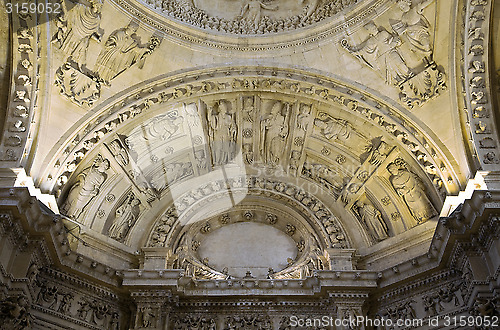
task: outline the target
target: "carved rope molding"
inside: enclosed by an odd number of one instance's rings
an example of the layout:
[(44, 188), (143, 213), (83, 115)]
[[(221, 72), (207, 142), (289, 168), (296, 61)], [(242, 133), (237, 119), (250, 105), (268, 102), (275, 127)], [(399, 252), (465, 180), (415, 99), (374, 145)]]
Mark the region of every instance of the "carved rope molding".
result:
[(37, 24), (39, 18), (35, 14), (30, 12), (23, 14), (14, 12), (9, 15), (12, 25), (13, 32), (11, 65), (12, 75), (4, 129), (1, 140), (0, 151), (0, 163), (5, 167), (17, 167), (25, 162), (35, 135), (34, 129), (40, 115), (37, 109), (39, 86), (39, 77), (41, 53), (40, 40), (42, 40), (41, 31)]
[[(350, 11), (344, 11), (337, 14), (338, 19), (334, 19), (329, 23), (322, 25), (315, 23), (309, 28), (292, 29), (295, 35), (286, 35), (286, 31), (279, 34), (283, 36), (283, 42), (276, 42), (276, 38), (257, 35), (253, 38), (247, 38), (251, 45), (242, 45), (240, 39), (228, 33), (221, 34), (217, 31), (195, 27), (188, 23), (183, 23), (179, 20), (157, 12), (152, 6), (141, 4), (136, 0), (112, 0), (111, 3), (135, 17), (155, 30), (161, 32), (168, 38), (174, 41), (186, 43), (191, 47), (195, 45), (203, 48), (210, 48), (222, 51), (257, 52), (267, 52), (275, 50), (281, 50), (304, 46), (340, 34), (349, 34), (351, 30), (366, 21), (374, 18), (389, 9), (394, 3), (388, 0), (359, 1), (358, 6), (352, 6)], [(329, 22), (328, 18), (319, 22)], [(297, 31), (301, 31), (301, 35), (297, 37)], [(276, 34), (268, 34), (272, 36)]]
[(268, 91), (292, 94), (336, 105), (370, 122), (376, 127), (391, 134), (425, 171), (426, 167), (432, 169), (435, 173), (426, 172), (430, 180), (443, 197), (447, 193), (457, 192), (460, 185), (455, 169), (456, 164), (443, 144), (436, 137), (426, 133), (426, 129), (415, 125), (418, 119), (409, 119), (406, 110), (394, 104), (389, 105), (365, 91), (360, 91), (348, 85), (323, 76), (309, 74), (294, 70), (258, 67), (256, 68), (224, 68), (178, 74), (144, 84), (143, 86), (126, 91), (112, 102), (103, 105), (74, 126), (61, 140), (60, 147), (51, 151), (52, 158), (45, 163), (46, 172), (38, 179), (43, 189), (57, 194), (84, 157), (107, 137), (135, 117), (144, 113), (155, 104), (181, 102), (200, 96), (231, 92)]
[(492, 87), (490, 77), (488, 56), (490, 52), (490, 27), (492, 4), (492, 0), (471, 0), (466, 2), (463, 19), (463, 51), (462, 55), (463, 69), (463, 82), (465, 86), (465, 104), (471, 133), (479, 163), (484, 170), (490, 170), (497, 169), (500, 162), (500, 156), (498, 132), (495, 121), (494, 108), (494, 103), (492, 99)]

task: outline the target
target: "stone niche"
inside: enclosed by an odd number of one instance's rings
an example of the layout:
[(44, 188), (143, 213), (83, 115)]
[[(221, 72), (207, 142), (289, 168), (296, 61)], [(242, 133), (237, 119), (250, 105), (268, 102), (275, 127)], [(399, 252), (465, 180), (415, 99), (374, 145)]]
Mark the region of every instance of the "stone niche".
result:
[(213, 232), (208, 234), (198, 249), (201, 259), (208, 258), (211, 266), (220, 271), (226, 268), (229, 275), (240, 278), (245, 277), (250, 270), (252, 276), (265, 279), (270, 267), (275, 271), (283, 270), (288, 264), (287, 260), (293, 260), (297, 257), (298, 251), (294, 240), (281, 231), (271, 226), (259, 223), (235, 223), (218, 229)]

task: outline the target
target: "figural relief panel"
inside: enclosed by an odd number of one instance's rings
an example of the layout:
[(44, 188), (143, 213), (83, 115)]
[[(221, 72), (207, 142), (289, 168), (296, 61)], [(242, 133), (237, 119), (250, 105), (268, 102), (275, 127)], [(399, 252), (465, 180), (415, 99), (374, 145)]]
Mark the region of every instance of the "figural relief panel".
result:
[(433, 41), (431, 35), (431, 26), (423, 11), (433, 0), (425, 0), (415, 3), (410, 0), (398, 0), (397, 9), (391, 10), (388, 18), (383, 26), (379, 26), (372, 21), (363, 26), (369, 35), (360, 43), (352, 46), (347, 39), (341, 40), (341, 46), (364, 65), (370, 68), (379, 74), (387, 84), (397, 86), (400, 91), (399, 100), (410, 108), (420, 104), (437, 95), (446, 88), (444, 71), (433, 59)]

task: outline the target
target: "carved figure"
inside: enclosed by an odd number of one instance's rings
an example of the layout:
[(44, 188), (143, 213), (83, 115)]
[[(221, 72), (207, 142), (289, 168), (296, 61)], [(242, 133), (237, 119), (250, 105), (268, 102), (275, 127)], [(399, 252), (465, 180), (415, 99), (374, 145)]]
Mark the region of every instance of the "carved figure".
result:
[(122, 72), (137, 62), (140, 69), (144, 65), (145, 57), (151, 51), (146, 47), (141, 47), (139, 38), (136, 34), (138, 27), (136, 24), (129, 24), (127, 27), (119, 29), (111, 33), (97, 59), (95, 71), (100, 78), (107, 84)]
[(211, 139), (212, 158), (214, 166), (227, 164), (234, 159), (236, 152), (236, 143), (238, 127), (236, 123), (235, 114), (229, 112), (226, 102), (221, 101), (216, 105), (210, 106), (208, 110), (207, 117), (209, 124), (209, 135)]
[(325, 138), (329, 140), (334, 139), (338, 139), (347, 140), (350, 136), (352, 129), (349, 123), (345, 120), (333, 118), (324, 113), (320, 113), (318, 118), (314, 118), (314, 125), (320, 128), (322, 134)]
[(247, 0), (243, 5), (241, 9), (240, 16), (238, 16), (247, 20), (254, 25), (258, 25), (261, 20), (262, 15), (261, 12), (262, 9), (274, 11), (278, 10), (278, 6), (269, 5), (257, 0)]
[(129, 230), (135, 223), (138, 217), (139, 213), (139, 208), (140, 200), (136, 198), (134, 194), (130, 194), (128, 198), (124, 202), (121, 206), (116, 209), (115, 216), (113, 223), (109, 229), (108, 232), (109, 237), (114, 239), (120, 241), (124, 240)]
[(373, 145), (367, 148), (370, 153), (368, 160), (371, 165), (377, 166), (381, 165), (393, 148), (383, 141), (380, 141), (379, 145), (376, 147)]
[(270, 113), (263, 118), (261, 124), (261, 140), (260, 151), (264, 162), (270, 165), (277, 165), (284, 151), (285, 143), (289, 133), (288, 117), (290, 111), (289, 104), (285, 104), (284, 110), (281, 102), (275, 102), (272, 107)]
[(75, 182), (71, 188), (65, 203), (62, 209), (68, 217), (75, 219), (79, 217), (83, 210), (90, 202), (94, 197), (98, 195), (100, 186), (103, 184), (107, 177), (106, 171), (110, 168), (110, 164), (108, 160), (99, 155), (94, 161), (93, 165), (78, 175), (76, 184)]
[(243, 98), (243, 119), (249, 122), (253, 122), (253, 114), (255, 110), (255, 102), (253, 97), (245, 97), (247, 98)]
[(355, 204), (357, 209), (356, 211), (358, 214), (362, 222), (363, 222), (372, 238), (377, 242), (381, 241), (389, 237), (388, 232), (388, 228), (386, 224), (382, 218), (380, 211), (376, 209), (373, 205), (366, 204), (358, 200)]
[(345, 39), (341, 40), (341, 45), (354, 56), (358, 58), (360, 61), (374, 70), (384, 78), (386, 83), (390, 85), (395, 85), (406, 80), (411, 76), (411, 72), (398, 50), (396, 48), (401, 42), (399, 38), (390, 34), (385, 30), (380, 30), (372, 21), (364, 26), (369, 33), (369, 37), (359, 45), (353, 47), (349, 45)]
[(64, 0), (62, 2), (63, 14), (55, 21), (58, 29), (52, 39), (52, 42), (58, 44), (61, 50), (71, 57), (74, 62), (81, 64), (85, 64), (86, 58), (86, 53), (89, 43), (90, 38), (94, 38), (99, 42), (102, 34), (100, 27), (102, 3), (97, 0), (89, 0), (90, 6), (78, 3), (69, 11), (66, 9)]
[(426, 195), (425, 188), (419, 177), (408, 170), (402, 160), (392, 163), (387, 166), (388, 171), (392, 174), (390, 178), (390, 182), (396, 191), (403, 199), (407, 205), (411, 213), (418, 223), (422, 223), (436, 215), (436, 211)]
[(155, 317), (155, 315), (151, 307), (145, 307), (141, 309), (142, 313), (142, 326), (146, 328), (151, 327), (153, 326), (153, 322)]

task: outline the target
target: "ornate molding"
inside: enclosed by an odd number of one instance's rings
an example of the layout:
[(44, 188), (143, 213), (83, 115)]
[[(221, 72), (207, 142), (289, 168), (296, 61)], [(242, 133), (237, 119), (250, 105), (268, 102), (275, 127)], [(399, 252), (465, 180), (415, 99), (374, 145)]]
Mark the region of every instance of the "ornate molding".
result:
[[(89, 115), (84, 123), (80, 124), (76, 135), (64, 138), (63, 146), (57, 151), (57, 155), (47, 166), (48, 170), (43, 179), (42, 186), (55, 192), (64, 184), (83, 157), (106, 137), (137, 116), (144, 115), (156, 104), (186, 101), (198, 96), (207, 96), (219, 93), (237, 92), (242, 93), (258, 91), (281, 92), (285, 94), (302, 95), (313, 100), (330, 103), (362, 117), (397, 139), (422, 167), (441, 194), (445, 195), (447, 189), (454, 191), (458, 186), (458, 180), (450, 163), (441, 150), (423, 130), (417, 127), (400, 112), (363, 93), (355, 92), (348, 87), (326, 79), (283, 70), (260, 68), (259, 69), (229, 69), (212, 71), (205, 73), (195, 73), (181, 77), (171, 77), (146, 86), (126, 97), (122, 97), (113, 104), (97, 110), (97, 115)], [(245, 73), (257, 73), (257, 77), (237, 78), (228, 76)]]

